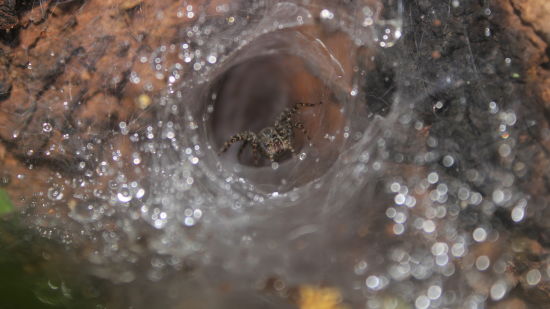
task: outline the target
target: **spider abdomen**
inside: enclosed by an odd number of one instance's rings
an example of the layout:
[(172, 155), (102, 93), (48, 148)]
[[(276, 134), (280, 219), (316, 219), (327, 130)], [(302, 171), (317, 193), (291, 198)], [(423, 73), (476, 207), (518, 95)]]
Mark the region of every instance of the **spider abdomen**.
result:
[(267, 127), (260, 131), (259, 136), (259, 145), (263, 155), (269, 158), (277, 158), (285, 152), (294, 150), (292, 146), (293, 138), (292, 130), (289, 130), (286, 128)]

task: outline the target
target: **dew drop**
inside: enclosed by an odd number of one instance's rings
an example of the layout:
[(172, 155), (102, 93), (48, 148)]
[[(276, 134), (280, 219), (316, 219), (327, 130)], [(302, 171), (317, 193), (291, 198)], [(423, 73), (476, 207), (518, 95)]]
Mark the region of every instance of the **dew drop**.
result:
[(497, 281), (496, 283), (491, 286), (490, 293), (491, 298), (495, 301), (497, 301), (501, 299), (506, 295), (507, 287), (505, 282), (503, 281)]
[(102, 206), (95, 201), (86, 201), (78, 202), (72, 199), (69, 203), (70, 213), (69, 211), (69, 216), (73, 219), (81, 223), (86, 223), (93, 222), (100, 219), (102, 216), (103, 210)]
[(361, 260), (354, 266), (354, 270), (355, 274), (359, 275), (363, 275), (366, 272), (367, 268), (368, 265), (366, 261), (362, 260)]
[(104, 161), (101, 161), (96, 169), (96, 173), (100, 176), (108, 175), (110, 172), (110, 168), (108, 163)]
[(53, 130), (53, 126), (50, 123), (46, 122), (42, 124), (42, 128), (43, 132), (48, 133), (49, 133)]
[(427, 296), (424, 295), (418, 296), (415, 301), (415, 308), (420, 309), (427, 309), (430, 305), (430, 300)]
[(485, 255), (481, 255), (483, 256), (480, 256), (476, 259), (475, 264), (476, 268), (481, 271), (487, 270), (490, 265), (490, 259)]
[(537, 269), (532, 269), (526, 273), (526, 280), (528, 284), (532, 286), (537, 285), (540, 281), (542, 277), (542, 276), (539, 270)]
[(472, 235), (473, 235), (473, 239), (477, 242), (481, 242), (485, 241), (487, 237), (487, 233), (486, 230), (480, 227), (479, 227), (475, 229)]
[(142, 159), (141, 158), (140, 154), (136, 152), (132, 154), (132, 161), (134, 165), (138, 165), (140, 164)]
[(47, 194), (48, 198), (53, 201), (58, 201), (62, 199), (64, 195), (63, 192), (63, 187), (58, 186), (54, 186), (50, 188), (49, 187)]
[(320, 17), (323, 19), (329, 19), (329, 20), (334, 18), (334, 14), (330, 11), (327, 9), (323, 9), (320, 13)]
[(210, 55), (209, 57), (208, 55), (207, 61), (211, 64), (212, 64), (216, 63), (217, 59), (218, 58), (214, 55)]
[(511, 213), (511, 217), (514, 222), (519, 222), (523, 220), (525, 213), (525, 207), (519, 206), (515, 206), (512, 211)]
[(133, 197), (132, 196), (131, 192), (127, 186), (125, 185), (119, 189), (119, 190), (117, 194), (117, 198), (120, 202), (125, 203), (126, 203), (132, 200)]
[(443, 161), (444, 162), (442, 162), (445, 167), (451, 167), (454, 163), (455, 161), (453, 157), (449, 155), (445, 155), (447, 156), (444, 156)]
[(428, 288), (427, 295), (431, 300), (435, 300), (439, 298), (441, 296), (442, 292), (442, 290), (440, 286), (436, 285), (433, 285)]
[(380, 280), (377, 276), (371, 275), (373, 276), (369, 276), (366, 280), (366, 284), (368, 288), (374, 290), (378, 290), (380, 287)]

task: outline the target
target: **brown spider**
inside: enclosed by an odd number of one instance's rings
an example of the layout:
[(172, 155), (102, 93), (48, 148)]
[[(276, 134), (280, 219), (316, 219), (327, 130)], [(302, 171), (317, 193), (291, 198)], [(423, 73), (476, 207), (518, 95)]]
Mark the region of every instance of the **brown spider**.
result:
[[(311, 107), (317, 105), (312, 103), (296, 103), (292, 108), (288, 108), (283, 111), (276, 121), (274, 125), (264, 128), (257, 134), (250, 131), (244, 131), (234, 135), (224, 144), (219, 153), (227, 151), (232, 144), (240, 141), (244, 141), (239, 150), (239, 156), (249, 143), (251, 143), (256, 165), (258, 161), (258, 155), (268, 158), (272, 163), (283, 155), (287, 150), (296, 155), (296, 152), (292, 145), (294, 140), (294, 128), (301, 129), (305, 137), (310, 140), (308, 133), (304, 126), (304, 124), (293, 119), (293, 117), (301, 107)], [(322, 105), (322, 102), (317, 103)]]

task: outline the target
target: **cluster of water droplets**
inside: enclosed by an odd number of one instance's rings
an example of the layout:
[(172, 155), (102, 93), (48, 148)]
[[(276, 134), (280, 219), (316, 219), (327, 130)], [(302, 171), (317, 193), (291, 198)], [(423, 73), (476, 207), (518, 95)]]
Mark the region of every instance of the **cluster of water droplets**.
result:
[(334, 6), (328, 3), (326, 7), (320, 10), (319, 16), (323, 24), (330, 28), (343, 30), (349, 34), (357, 45), (371, 45), (375, 44), (384, 48), (392, 47), (402, 37), (403, 18), (403, 3), (400, 1), (387, 1), (383, 2), (373, 1), (358, 1), (360, 2), (346, 5)]

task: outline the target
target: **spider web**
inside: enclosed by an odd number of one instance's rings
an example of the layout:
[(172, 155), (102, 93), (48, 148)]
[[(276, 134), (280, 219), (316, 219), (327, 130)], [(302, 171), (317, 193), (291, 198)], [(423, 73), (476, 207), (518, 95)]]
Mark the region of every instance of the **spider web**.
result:
[[(163, 22), (173, 22), (175, 31), (165, 35), (135, 24), (121, 27), (129, 39), (120, 42), (108, 32), (101, 11), (92, 20), (77, 20), (84, 10), (99, 10), (94, 1), (41, 2), (34, 9), (46, 20), (59, 9), (64, 23), (89, 37), (50, 32), (48, 41), (37, 38), (25, 61), (14, 59), (12, 63), (24, 63), (28, 72), (14, 82), (12, 97), (22, 89), (32, 95), (14, 105), (1, 103), (0, 134), (31, 169), (49, 168), (53, 170), (40, 180), (38, 202), (22, 198), (28, 220), (41, 234), (82, 250), (93, 274), (117, 282), (157, 282), (160, 287), (182, 287), (184, 296), (201, 302), (212, 296), (204, 291), (193, 296), (189, 287), (196, 284), (205, 290), (227, 280), (239, 294), (230, 304), (254, 302), (258, 283), (274, 277), (290, 288), (305, 284), (323, 284), (341, 289), (348, 303), (376, 308), (376, 304), (390, 300), (427, 308), (455, 307), (464, 304), (481, 307), (490, 299), (500, 301), (513, 286), (502, 267), (511, 261), (510, 254), (484, 254), (483, 245), (504, 251), (511, 236), (506, 230), (528, 220), (545, 212), (543, 206), (531, 205), (529, 194), (532, 152), (543, 153), (532, 136), (541, 115), (525, 107), (519, 62), (504, 43), (510, 39), (495, 20), (498, 15), (488, 3), (369, 1), (256, 1), (155, 3), (127, 2), (111, 9), (121, 12), (122, 25), (143, 10)], [(238, 147), (219, 157), (217, 150), (229, 136), (246, 129), (256, 132), (273, 124), (279, 113), (296, 102), (323, 102), (319, 107), (301, 110), (298, 116), (313, 137), (308, 142), (298, 131), (295, 142), (300, 152), (277, 163), (257, 166), (237, 157)], [(213, 292), (212, 308), (226, 302), (223, 293)], [(182, 271), (174, 282), (166, 275), (194, 267), (193, 277)], [(46, 52), (52, 54), (51, 60), (34, 61)], [(47, 22), (32, 24), (49, 32)]]

